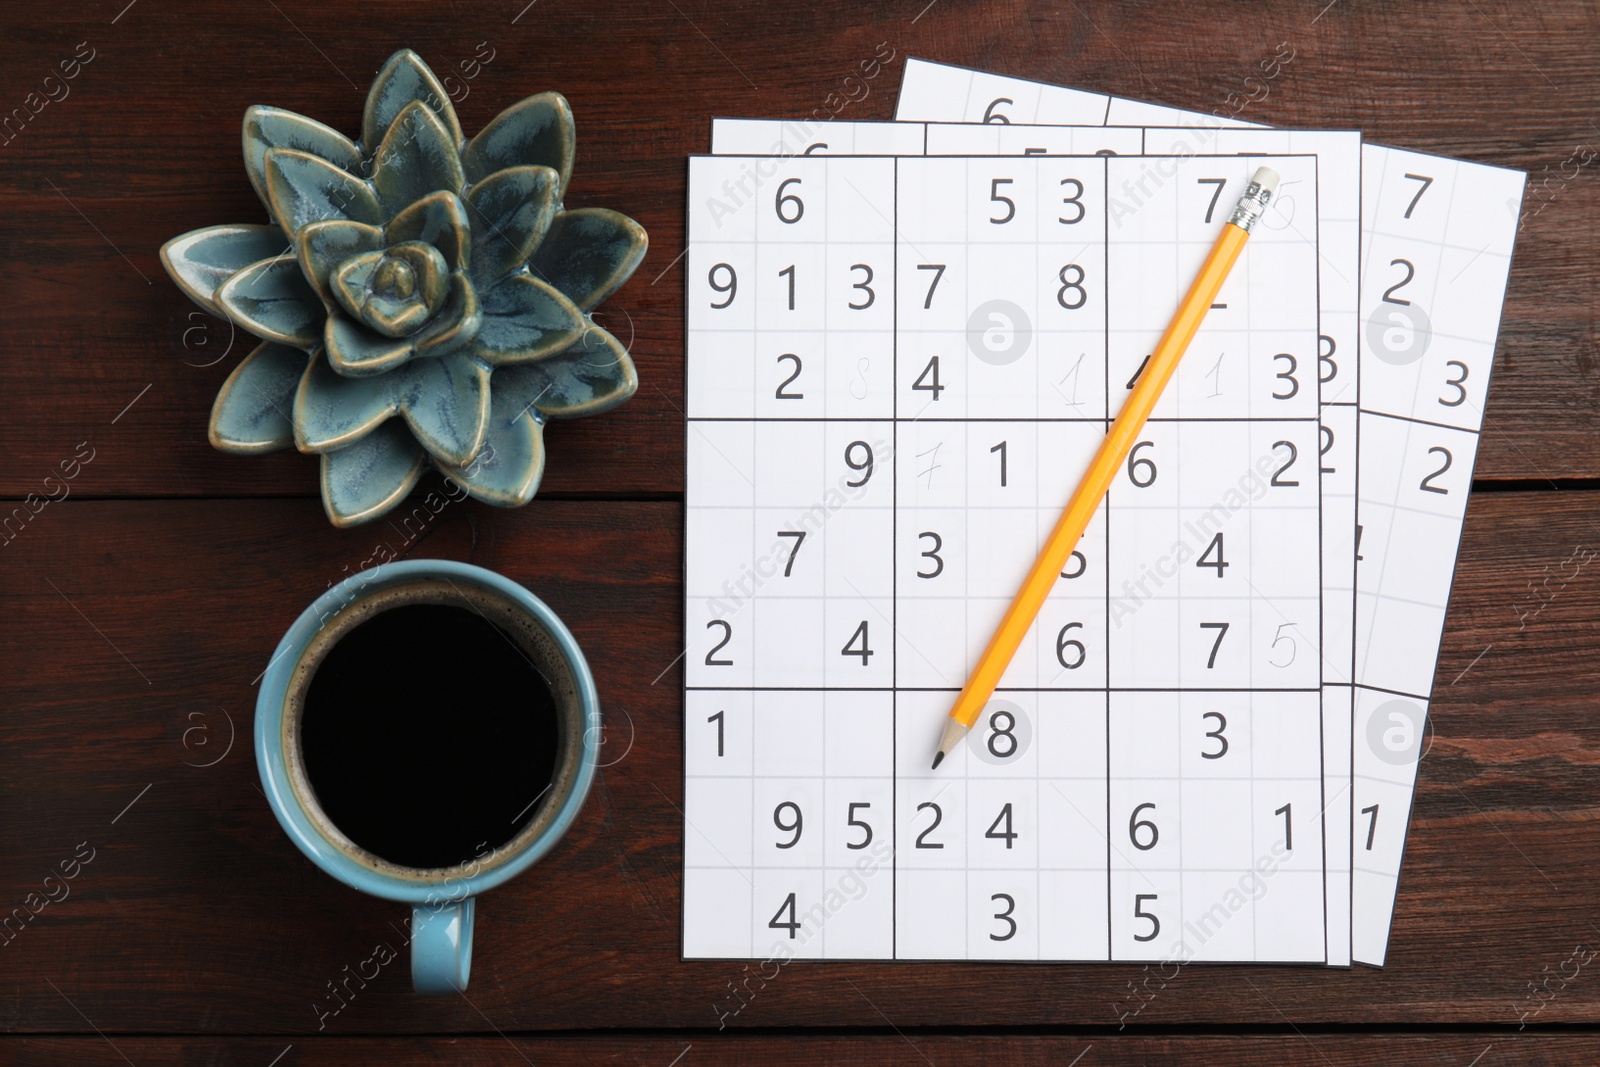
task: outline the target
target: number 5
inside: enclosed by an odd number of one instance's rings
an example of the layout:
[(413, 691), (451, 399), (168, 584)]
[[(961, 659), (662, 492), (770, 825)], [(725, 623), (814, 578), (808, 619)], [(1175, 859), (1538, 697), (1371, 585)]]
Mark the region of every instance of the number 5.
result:
[(1275, 650), (1279, 643), (1283, 641), (1288, 641), (1290, 645), (1288, 660), (1282, 663), (1277, 662), (1276, 659), (1268, 659), (1272, 666), (1280, 668), (1286, 668), (1293, 663), (1297, 652), (1297, 643), (1290, 634), (1283, 633), (1285, 629), (1293, 627), (1295, 623), (1284, 623), (1279, 625), (1270, 648)]
[(1146, 942), (1153, 941), (1159, 934), (1161, 926), (1159, 919), (1156, 915), (1143, 911), (1143, 905), (1145, 901), (1154, 901), (1158, 899), (1158, 894), (1137, 894), (1135, 898), (1134, 917), (1148, 920), (1150, 924), (1150, 931), (1144, 935), (1135, 934), (1133, 939), (1138, 942)]
[(1002, 217), (990, 217), (989, 221), (996, 225), (1008, 223), (1016, 216), (1016, 206), (1014, 200), (999, 194), (999, 186), (1013, 184), (1014, 180), (1007, 178), (996, 178), (991, 180), (991, 191), (990, 202), (995, 203), (1002, 203), (1006, 205), (1006, 214)]

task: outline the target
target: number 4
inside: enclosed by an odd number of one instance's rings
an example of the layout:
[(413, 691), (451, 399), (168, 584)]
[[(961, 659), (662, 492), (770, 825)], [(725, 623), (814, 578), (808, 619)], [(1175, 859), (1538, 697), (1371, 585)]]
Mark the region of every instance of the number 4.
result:
[[(802, 924), (796, 919), (796, 894), (791, 892), (787, 896), (768, 924), (769, 928), (787, 930), (789, 939), (795, 939), (797, 931)], [(786, 911), (788, 915), (788, 921), (780, 921)]]
[[(868, 641), (868, 621), (862, 620), (849, 639), (840, 651), (841, 656), (860, 656), (862, 666), (867, 666), (870, 657), (875, 651), (870, 649)], [(859, 642), (859, 648), (852, 647)]]

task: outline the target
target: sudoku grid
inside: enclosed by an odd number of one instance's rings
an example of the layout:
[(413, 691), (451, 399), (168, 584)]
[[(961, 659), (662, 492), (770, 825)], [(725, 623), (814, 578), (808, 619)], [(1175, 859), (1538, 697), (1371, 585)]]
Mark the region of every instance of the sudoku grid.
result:
[[(702, 157), (691, 161), (687, 389), (685, 956), (692, 957), (1159, 959), (1324, 960), (1321, 428), (1316, 226), (1259, 230), (970, 741), (935, 773), (927, 765), (944, 714), (1152, 344), (1260, 157)], [(1316, 158), (1286, 155), (1268, 160), (1303, 191), (1316, 218)]]

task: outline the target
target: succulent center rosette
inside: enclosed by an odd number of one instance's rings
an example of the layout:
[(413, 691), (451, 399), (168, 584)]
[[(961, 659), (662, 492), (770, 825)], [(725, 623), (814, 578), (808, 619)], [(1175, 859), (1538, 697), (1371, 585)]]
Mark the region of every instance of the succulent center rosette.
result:
[(572, 168), (576, 140), (569, 107), (557, 93), (522, 99), (467, 141), (441, 84), (414, 53), (402, 50), (387, 61), (369, 92), (359, 142), (295, 113), (257, 105), (246, 112), (243, 135), (246, 169), (273, 222), (209, 227), (176, 237), (162, 248), (162, 261), (177, 284), (203, 308), (228, 318), (263, 342), (228, 376), (213, 407), (209, 438), (219, 450), (251, 455), (291, 447), (321, 456), (323, 505), (336, 526), (375, 519), (404, 499), (430, 462), (486, 503), (516, 507), (533, 497), (543, 471), (542, 427), (548, 419), (593, 415), (625, 401), (637, 388), (637, 375), (624, 345), (593, 321), (592, 310), (627, 280), (644, 256), (647, 236), (635, 221), (607, 209), (564, 210), (562, 200)]

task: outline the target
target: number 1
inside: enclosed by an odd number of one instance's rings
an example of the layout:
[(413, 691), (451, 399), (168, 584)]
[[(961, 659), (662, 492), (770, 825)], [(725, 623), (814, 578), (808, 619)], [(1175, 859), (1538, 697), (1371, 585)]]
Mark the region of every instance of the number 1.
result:
[(795, 310), (795, 267), (793, 264), (778, 272), (778, 277), (788, 277), (788, 310), (792, 311)]
[(715, 722), (717, 727), (717, 756), (720, 758), (724, 756), (724, 724), (725, 716), (722, 710), (708, 717), (706, 721), (709, 723)]

